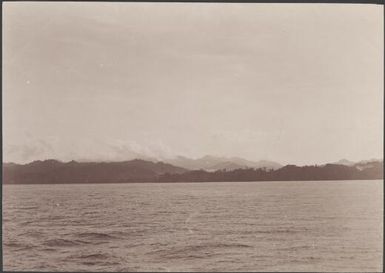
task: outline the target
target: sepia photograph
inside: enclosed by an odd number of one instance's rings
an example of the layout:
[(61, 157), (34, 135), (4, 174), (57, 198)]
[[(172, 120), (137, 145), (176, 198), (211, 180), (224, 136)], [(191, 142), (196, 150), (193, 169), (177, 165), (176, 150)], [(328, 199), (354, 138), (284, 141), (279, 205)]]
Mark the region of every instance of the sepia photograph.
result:
[(377, 4), (322, 3), (257, 3), (191, 2), (5, 1), (2, 5), (2, 270), (11, 272), (383, 272), (384, 212), (383, 160), (384, 142), (384, 6)]

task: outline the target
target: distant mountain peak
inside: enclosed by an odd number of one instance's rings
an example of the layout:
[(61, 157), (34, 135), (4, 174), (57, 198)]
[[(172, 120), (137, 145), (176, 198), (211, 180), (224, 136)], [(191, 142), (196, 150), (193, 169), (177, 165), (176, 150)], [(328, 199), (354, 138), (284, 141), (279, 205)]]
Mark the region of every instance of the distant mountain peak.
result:
[(179, 156), (172, 159), (166, 160), (168, 163), (188, 169), (193, 170), (197, 170), (201, 169), (211, 171), (226, 169), (233, 169), (240, 168), (238, 169), (249, 168), (253, 168), (257, 169), (260, 168), (273, 169), (277, 169), (282, 167), (282, 165), (276, 162), (266, 160), (254, 161), (249, 160), (238, 157), (225, 157), (206, 155), (205, 156), (195, 159)]
[(342, 159), (338, 161), (332, 164), (346, 165), (344, 166), (351, 166), (355, 164), (355, 162), (345, 159)]

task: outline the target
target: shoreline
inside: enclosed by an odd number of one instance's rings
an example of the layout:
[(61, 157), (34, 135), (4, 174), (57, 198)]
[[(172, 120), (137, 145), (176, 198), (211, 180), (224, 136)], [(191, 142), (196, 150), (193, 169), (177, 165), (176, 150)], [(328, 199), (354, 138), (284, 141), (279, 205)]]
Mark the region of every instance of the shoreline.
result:
[(104, 184), (102, 185), (119, 184), (179, 184), (202, 183), (200, 184), (209, 183), (259, 183), (282, 182), (321, 182), (325, 181), (330, 182), (335, 181), (333, 182), (345, 181), (343, 182), (354, 181), (384, 181), (383, 177), (378, 179), (336, 179), (314, 180), (272, 180), (250, 181), (184, 181), (172, 182), (168, 181), (160, 182), (150, 182), (152, 181), (144, 182), (87, 182), (65, 183), (2, 183), (2, 186), (15, 185), (78, 185), (93, 184), (97, 185)]

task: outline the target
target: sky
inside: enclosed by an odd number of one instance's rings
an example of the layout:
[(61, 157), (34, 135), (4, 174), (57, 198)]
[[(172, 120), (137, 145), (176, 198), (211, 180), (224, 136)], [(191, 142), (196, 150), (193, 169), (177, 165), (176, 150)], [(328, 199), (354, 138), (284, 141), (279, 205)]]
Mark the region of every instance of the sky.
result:
[(379, 5), (338, 4), (131, 3), (75, 2), (5, 2), (3, 9), (3, 161), (24, 163), (40, 159), (116, 161), (145, 156), (160, 160), (180, 155), (196, 158), (206, 155), (242, 157), (251, 160), (273, 160), (283, 164), (319, 164), (336, 161), (344, 158), (355, 161), (383, 157), (383, 95), (384, 51), (383, 7)]

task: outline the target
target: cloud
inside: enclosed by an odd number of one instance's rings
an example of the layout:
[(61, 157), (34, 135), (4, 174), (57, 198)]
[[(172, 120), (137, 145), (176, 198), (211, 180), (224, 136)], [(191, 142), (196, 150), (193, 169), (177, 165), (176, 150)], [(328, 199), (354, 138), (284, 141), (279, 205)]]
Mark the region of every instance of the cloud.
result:
[(50, 144), (43, 140), (35, 140), (28, 143), (18, 145), (14, 144), (8, 145), (4, 147), (3, 158), (4, 156), (4, 161), (23, 162), (27, 162), (38, 158), (41, 159), (46, 159), (53, 152), (53, 148)]
[(106, 149), (110, 149), (110, 160), (124, 160), (137, 158), (155, 160), (160, 160), (174, 156), (174, 154), (171, 150), (169, 146), (165, 145), (162, 141), (158, 140), (154, 140), (150, 141), (142, 140), (142, 144), (136, 141), (125, 141), (119, 140), (107, 145)]
[(131, 140), (115, 140), (106, 142), (96, 139), (75, 139), (77, 140), (55, 138), (51, 137), (48, 141), (37, 139), (31, 139), (27, 142), (15, 144), (16, 143), (4, 145), (4, 161), (9, 162), (24, 163), (36, 160), (55, 159), (65, 161), (75, 160), (82, 161), (120, 161), (136, 159), (141, 159), (157, 161), (174, 156), (170, 148), (161, 141), (147, 141), (143, 140), (142, 143)]

